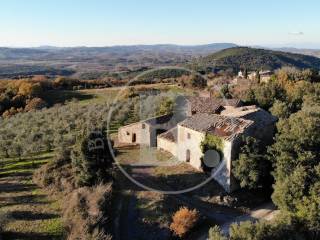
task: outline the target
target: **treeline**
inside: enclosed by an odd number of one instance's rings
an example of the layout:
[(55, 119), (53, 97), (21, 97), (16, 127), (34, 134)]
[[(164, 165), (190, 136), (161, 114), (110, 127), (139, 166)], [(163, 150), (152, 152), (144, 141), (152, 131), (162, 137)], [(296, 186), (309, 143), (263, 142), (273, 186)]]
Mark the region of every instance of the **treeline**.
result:
[(8, 117), (20, 112), (26, 112), (46, 107), (46, 103), (39, 97), (46, 88), (44, 82), (31, 80), (25, 79), (27, 80), (16, 80), (0, 81), (0, 116)]
[(105, 80), (82, 80), (71, 78), (63, 77), (51, 78), (41, 75), (30, 78), (25, 78), (17, 80), (0, 80), (0, 116), (9, 117), (21, 112), (26, 112), (34, 110), (38, 110), (49, 106), (44, 100), (46, 97), (46, 92), (54, 90), (75, 90), (93, 88), (102, 88), (111, 86), (109, 79)]
[(59, 76), (69, 76), (75, 73), (76, 72), (70, 69), (60, 69), (46, 66), (36, 65), (19, 65), (15, 64), (17, 65), (4, 65), (0, 66), (0, 78), (16, 78), (29, 77), (35, 75)]
[(176, 78), (180, 77), (184, 75), (189, 75), (190, 73), (191, 72), (184, 69), (176, 68), (159, 68), (161, 69), (156, 69), (147, 71), (140, 75), (136, 77), (133, 83), (155, 83), (163, 81), (161, 80)]

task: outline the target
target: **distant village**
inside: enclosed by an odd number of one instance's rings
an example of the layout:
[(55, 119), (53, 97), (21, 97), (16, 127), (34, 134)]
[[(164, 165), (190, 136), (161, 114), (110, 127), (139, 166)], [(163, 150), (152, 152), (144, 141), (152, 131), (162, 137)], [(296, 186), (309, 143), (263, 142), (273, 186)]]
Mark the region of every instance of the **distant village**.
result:
[(248, 79), (254, 81), (256, 80), (260, 82), (268, 82), (271, 78), (271, 77), (274, 73), (274, 72), (269, 70), (257, 71), (252, 71), (248, 72), (247, 70), (240, 70), (238, 73), (237, 77), (234, 79), (234, 83), (237, 83), (238, 80), (243, 79)]

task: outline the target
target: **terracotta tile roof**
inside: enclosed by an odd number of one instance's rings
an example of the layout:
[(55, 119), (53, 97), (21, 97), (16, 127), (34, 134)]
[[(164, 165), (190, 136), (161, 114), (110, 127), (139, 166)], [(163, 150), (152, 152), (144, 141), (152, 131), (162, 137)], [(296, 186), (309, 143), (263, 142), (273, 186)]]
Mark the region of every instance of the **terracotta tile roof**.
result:
[(265, 125), (274, 124), (277, 120), (277, 118), (266, 111), (254, 105), (250, 106), (245, 106), (237, 108), (227, 108), (221, 112), (221, 115), (225, 116), (242, 118), (254, 121), (256, 125), (267, 126)]
[(166, 132), (159, 135), (158, 136), (158, 137), (163, 138), (172, 142), (177, 142), (177, 127), (175, 127)]
[(200, 113), (217, 113), (222, 110), (224, 106), (230, 106), (237, 107), (242, 105), (242, 104), (241, 100), (237, 99), (222, 99), (203, 97), (187, 97), (187, 102), (188, 100), (191, 110), (191, 112)]
[(239, 118), (224, 116), (216, 114), (209, 114), (203, 113), (205, 114), (196, 114), (188, 118), (179, 124), (179, 125), (201, 132), (206, 133), (210, 133), (221, 137), (226, 140), (231, 141), (236, 138), (239, 134), (243, 133), (244, 130), (254, 124), (254, 122), (250, 120)]

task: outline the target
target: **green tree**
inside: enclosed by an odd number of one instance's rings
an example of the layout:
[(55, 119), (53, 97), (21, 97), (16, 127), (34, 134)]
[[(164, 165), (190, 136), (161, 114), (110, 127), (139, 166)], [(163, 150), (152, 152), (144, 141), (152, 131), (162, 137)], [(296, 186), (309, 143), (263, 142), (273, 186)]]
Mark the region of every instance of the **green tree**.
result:
[(95, 131), (91, 131), (87, 133), (80, 137), (71, 153), (71, 157), (72, 163), (75, 169), (76, 174), (77, 182), (79, 186), (90, 186), (109, 181), (112, 179), (112, 166), (113, 160), (111, 152), (108, 145), (108, 142), (105, 135), (102, 131), (97, 130)]
[(302, 108), (299, 112), (293, 114), (287, 119), (278, 121), (278, 133), (276, 137), (276, 141), (269, 150), (272, 156), (273, 162), (275, 168), (274, 175), (275, 179), (274, 192), (272, 196), (274, 203), (283, 211), (295, 216), (305, 224), (309, 229), (314, 231), (318, 234), (320, 234), (318, 226), (320, 221), (320, 217), (318, 212), (320, 200), (320, 195), (319, 186), (320, 182), (319, 167), (320, 152), (319, 148), (320, 144), (320, 109), (319, 105), (310, 103)]
[(270, 109), (271, 114), (279, 118), (288, 118), (290, 116), (291, 112), (291, 110), (289, 104), (286, 102), (278, 100), (276, 100), (273, 105)]
[(244, 71), (244, 78), (247, 79), (248, 79), (248, 70), (246, 68)]
[(172, 99), (168, 98), (164, 98), (161, 102), (159, 108), (158, 112), (157, 110), (157, 115), (163, 115), (168, 114), (173, 112), (174, 103)]
[(267, 186), (271, 184), (270, 177), (271, 165), (266, 156), (265, 149), (260, 141), (256, 139), (251, 137), (244, 138), (244, 145), (241, 147), (238, 159), (235, 161), (233, 161), (233, 167), (232, 171), (234, 176), (238, 179), (242, 188), (246, 188), (253, 189), (263, 186)]
[(231, 93), (230, 93), (228, 84), (225, 84), (221, 87), (220, 92), (222, 96), (223, 97), (229, 99), (233, 98), (232, 97)]
[(285, 100), (286, 94), (282, 87), (277, 83), (275, 82), (271, 82), (259, 84), (253, 88), (254, 94), (255, 103), (259, 105), (259, 106), (263, 108), (268, 109), (272, 106), (275, 100)]

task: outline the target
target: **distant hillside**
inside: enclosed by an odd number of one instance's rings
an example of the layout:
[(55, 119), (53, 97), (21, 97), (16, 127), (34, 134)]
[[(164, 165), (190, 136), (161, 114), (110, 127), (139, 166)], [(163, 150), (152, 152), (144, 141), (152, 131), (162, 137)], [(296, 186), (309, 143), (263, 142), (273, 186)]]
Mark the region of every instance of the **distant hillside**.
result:
[(292, 48), (280, 48), (276, 49), (273, 50), (277, 50), (287, 52), (301, 54), (313, 56), (318, 57), (320, 58), (320, 49), (308, 49)]
[(58, 75), (63, 76), (69, 76), (75, 73), (75, 71), (71, 69), (58, 68), (48, 67), (50, 66), (36, 65), (10, 65), (0, 64), (0, 78), (14, 78), (19, 76), (20, 77), (27, 77), (33, 75), (41, 75), (54, 76)]
[(246, 68), (249, 70), (257, 70), (261, 69), (266, 70), (272, 70), (280, 68), (284, 66), (289, 66), (299, 68), (301, 69), (306, 68), (311, 68), (320, 69), (320, 59), (316, 57), (279, 51), (275, 51), (263, 49), (259, 49), (244, 47), (236, 47), (223, 50), (200, 59), (200, 64), (206, 66), (214, 66), (218, 68), (232, 68), (236, 70), (239, 69)]
[[(12, 69), (11, 78), (20, 75), (30, 74), (43, 72), (38, 69), (51, 68), (62, 70), (71, 70), (80, 75), (87, 72), (103, 72), (134, 71), (143, 67), (151, 68), (156, 67), (182, 65), (190, 61), (195, 57), (205, 56), (230, 47), (234, 47), (237, 45), (230, 43), (212, 43), (214, 44), (187, 46), (169, 44), (153, 45), (111, 46), (113, 47), (68, 47), (64, 48), (48, 46), (44, 46), (36, 48), (0, 48), (0, 66), (4, 66), (4, 70), (0, 67), (0, 75), (5, 76), (9, 76), (8, 69)], [(20, 66), (30, 66), (31, 71), (25, 71), (28, 69)]]
[(237, 45), (230, 43), (212, 43), (214, 44), (187, 46), (169, 44), (149, 45), (114, 46), (108, 47), (73, 47), (63, 48), (47, 46), (36, 48), (0, 48), (0, 59), (3, 60), (25, 59), (32, 60), (66, 60), (68, 59), (87, 60), (94, 57), (99, 58), (106, 58), (110, 57), (113, 58), (120, 57), (124, 58), (133, 57), (137, 57), (145, 54), (151, 56), (155, 53), (155, 57), (160, 54), (160, 57), (168, 54), (168, 57), (172, 57), (173, 54), (178, 56), (189, 55), (205, 55), (219, 51), (227, 48), (236, 47)]

